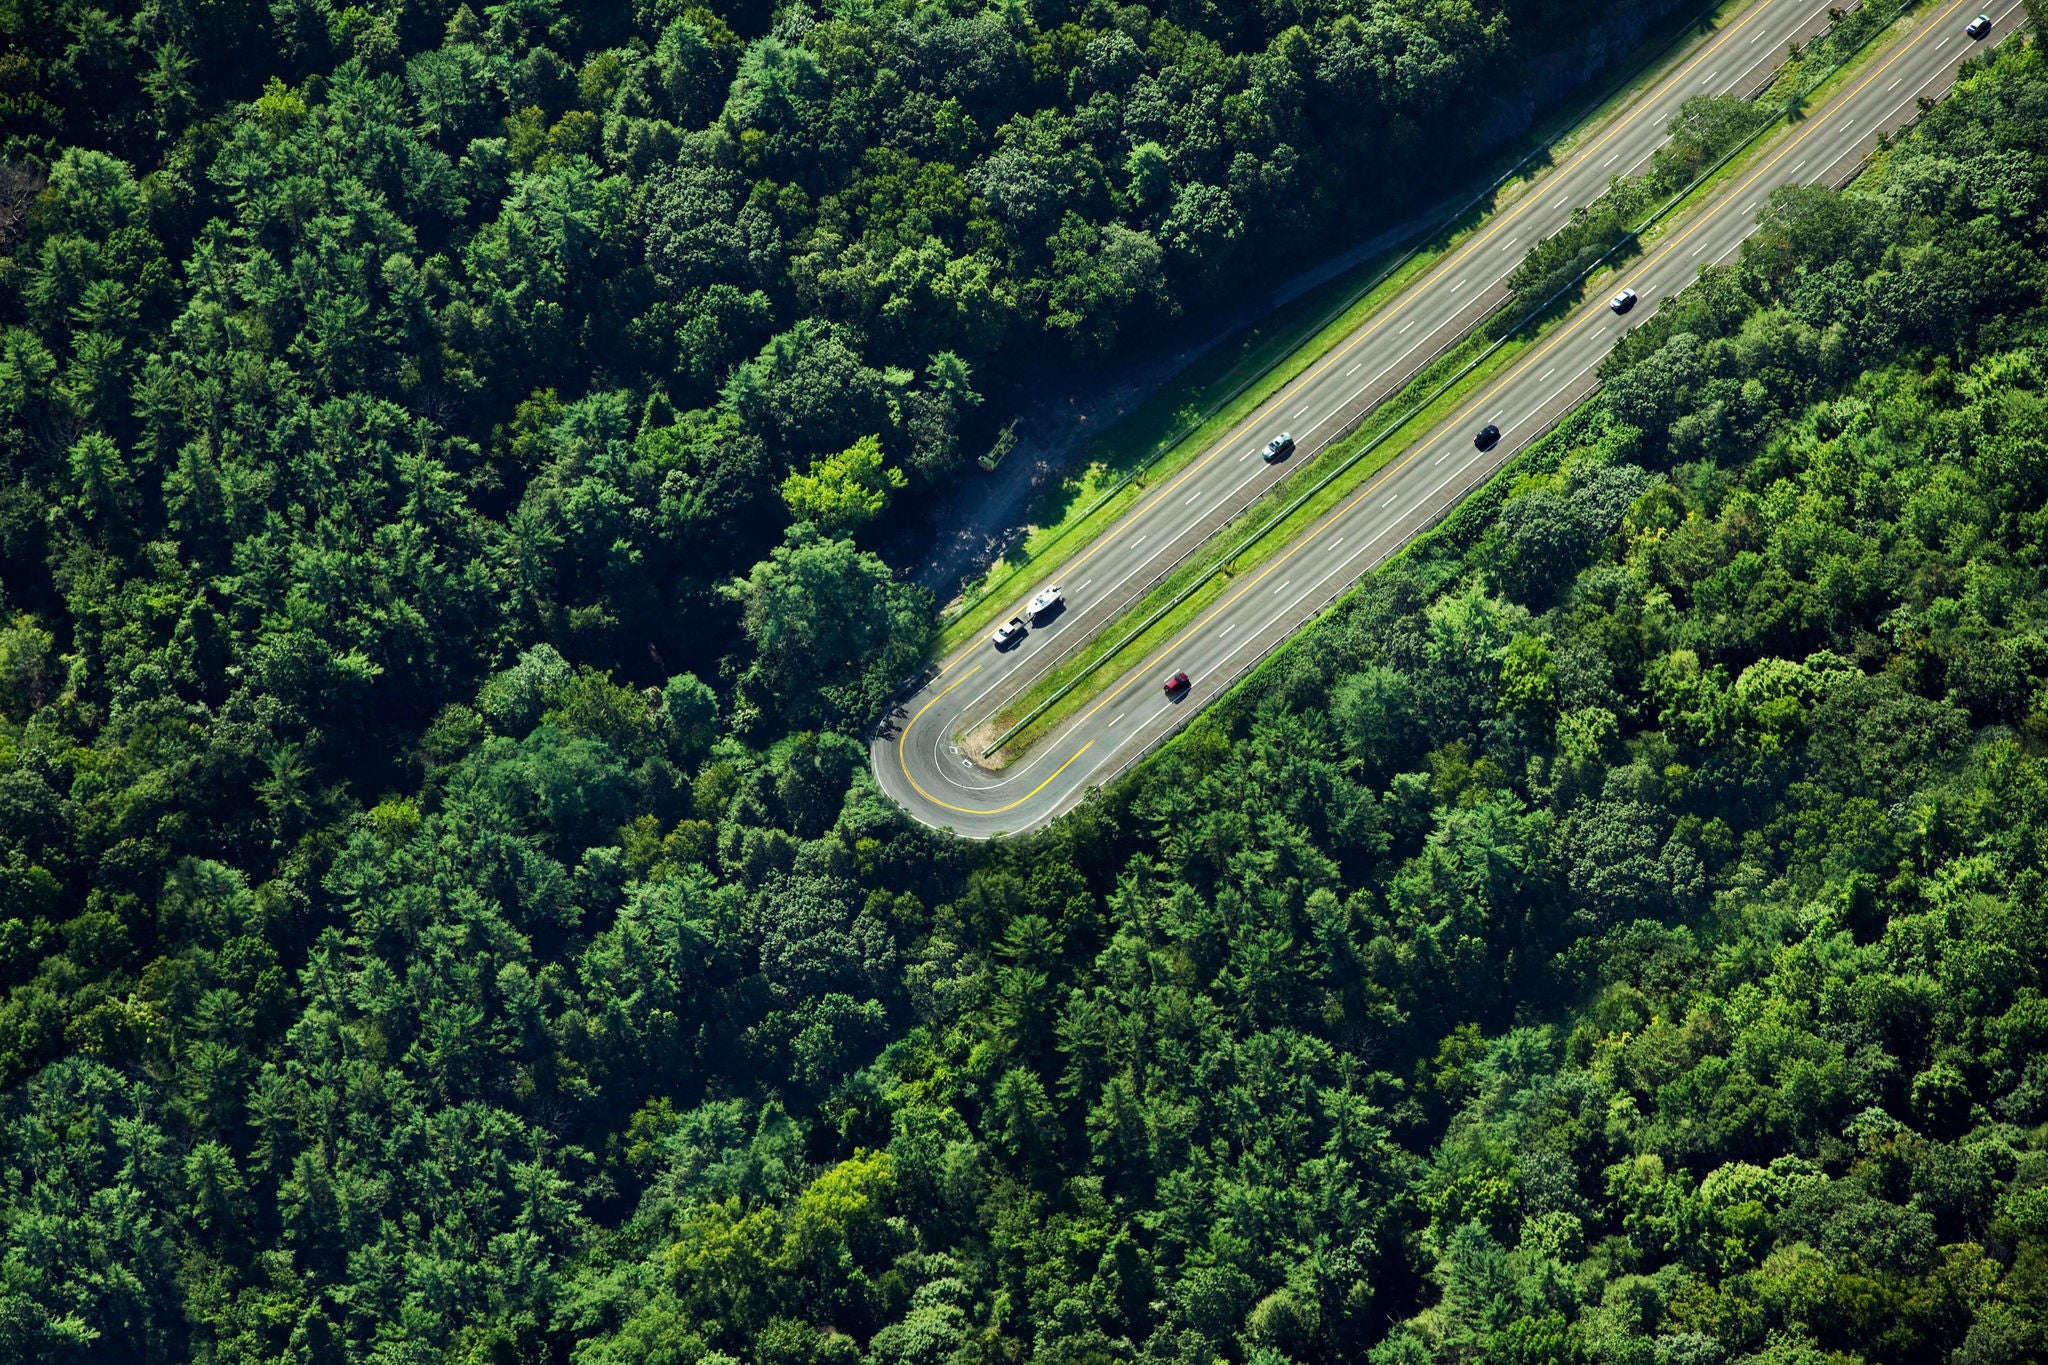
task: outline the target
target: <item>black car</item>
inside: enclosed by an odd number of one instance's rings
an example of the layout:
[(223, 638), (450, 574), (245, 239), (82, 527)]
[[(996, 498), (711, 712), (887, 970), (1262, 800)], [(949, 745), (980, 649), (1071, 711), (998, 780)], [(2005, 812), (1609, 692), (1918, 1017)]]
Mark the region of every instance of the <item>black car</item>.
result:
[(1966, 32), (1971, 39), (1980, 40), (1989, 34), (1992, 28), (1992, 21), (1988, 15), (1980, 14), (1966, 26)]
[(1474, 436), (1474, 444), (1476, 448), (1482, 451), (1490, 450), (1500, 440), (1501, 430), (1497, 425), (1489, 423)]

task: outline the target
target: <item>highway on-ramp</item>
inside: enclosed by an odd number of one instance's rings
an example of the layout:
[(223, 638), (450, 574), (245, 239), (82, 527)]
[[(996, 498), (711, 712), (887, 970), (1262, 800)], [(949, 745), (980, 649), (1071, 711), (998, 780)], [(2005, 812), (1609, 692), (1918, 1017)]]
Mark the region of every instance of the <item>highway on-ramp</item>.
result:
[[(1592, 391), (1595, 368), (1632, 319), (1611, 314), (1601, 299), (1580, 307), (1338, 508), (1252, 572), (1242, 575), (1174, 640), (1131, 666), (1061, 729), (1004, 771), (989, 771), (957, 736), (997, 711), (1184, 556), (1178, 549), (1159, 567), (1140, 541), (1176, 534), (1170, 508), (1204, 512), (1205, 472), (1220, 468), (1235, 478), (1268, 434), (1256, 419), (1228, 445), (1206, 453), (1062, 570), (1070, 610), (1007, 654), (980, 642), (953, 656), (893, 714), (871, 745), (875, 771), (883, 788), (920, 820), (974, 838), (1036, 829), (1127, 768), (1376, 565), (1418, 534)], [(1928, 6), (1905, 33), (1802, 121), (1772, 140), (1712, 200), (1616, 275), (1614, 286), (1635, 288), (1646, 311), (1686, 287), (1702, 266), (1733, 256), (1771, 190), (1790, 183), (1839, 183), (1854, 174), (1880, 134), (1914, 117), (1919, 97), (1945, 93), (1961, 61), (1981, 48), (1961, 32), (1976, 10), (1950, 0)], [(1279, 421), (1308, 403), (1293, 431), (1299, 440), (1320, 411), (1308, 397), (1332, 374), (1343, 375), (1405, 315), (1443, 319), (1473, 286), (1458, 287), (1460, 261), (1473, 271), (1494, 256), (1519, 259), (1488, 234), (1514, 231), (1514, 210), (1559, 199), (1562, 180), (1593, 161), (1601, 187), (1631, 153), (1613, 149), (1631, 120), (1623, 117), (1564, 162), (1554, 183), (1547, 176), (1396, 302), (1313, 367), (1281, 400)], [(1637, 104), (1671, 100), (1634, 154), (1646, 160), (1690, 82), (1719, 55), (1750, 44), (1745, 25), (1774, 12), (1787, 25), (1804, 9), (1785, 0), (1763, 0), (1712, 38)], [(2022, 5), (2008, 0), (1992, 9), (1994, 42), (2024, 20)], [(1160, 678), (1185, 669), (1193, 685), (1176, 699), (1162, 693)], [(1490, 421), (1504, 433), (1490, 450), (1475, 449), (1471, 434)], [(1102, 606), (1120, 575), (1142, 581), (1114, 607)], [(1191, 523), (1180, 534), (1197, 544), (1216, 529)], [(1532, 228), (1518, 236), (1524, 251), (1541, 233)], [(1493, 288), (1514, 262), (1502, 259)]]

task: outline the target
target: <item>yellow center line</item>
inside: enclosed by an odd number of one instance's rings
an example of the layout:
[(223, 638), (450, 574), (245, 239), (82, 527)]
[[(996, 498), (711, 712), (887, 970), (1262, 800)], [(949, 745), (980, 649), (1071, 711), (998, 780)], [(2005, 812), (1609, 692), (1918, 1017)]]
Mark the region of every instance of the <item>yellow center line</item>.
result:
[(936, 703), (976, 674), (982, 666), (976, 665), (927, 702), (905, 726), (897, 741), (900, 768), (906, 781), (923, 799), (938, 807), (961, 814), (990, 815), (1005, 813), (1030, 800), (1057, 778), (1093, 746), (1093, 740), (1084, 743), (1069, 759), (1035, 787), (1020, 797), (1004, 805), (989, 809), (978, 809), (959, 806), (932, 796), (910, 774), (906, 757), (912, 728)]
[[(1199, 459), (1163, 486), (1148, 507), (1130, 514), (1121, 526), (1112, 528), (1079, 555), (1059, 566), (1063, 574), (1071, 574), (1134, 531), (1140, 517), (1163, 503), (1189, 479), (1209, 468), (1260, 422), (1271, 407), (1287, 403), (1339, 361), (1347, 358), (1416, 301), (1421, 286), (1461, 263), (1541, 203), (1542, 196), (1531, 192), (1481, 226), (1471, 238), (1439, 261), (1380, 310), (1369, 326), (1353, 335), (1268, 400), (1213, 445), (1207, 457)], [(1647, 103), (1658, 91), (1676, 85), (1770, 8), (1772, 0), (1758, 0), (1678, 71), (1647, 90), (1641, 102)], [(1555, 172), (1560, 178), (1577, 169), (1621, 133), (1633, 127), (1645, 111), (1639, 109), (1616, 120), (1592, 142), (1566, 160)], [(937, 676), (943, 676), (980, 644), (978, 640), (941, 664)]]

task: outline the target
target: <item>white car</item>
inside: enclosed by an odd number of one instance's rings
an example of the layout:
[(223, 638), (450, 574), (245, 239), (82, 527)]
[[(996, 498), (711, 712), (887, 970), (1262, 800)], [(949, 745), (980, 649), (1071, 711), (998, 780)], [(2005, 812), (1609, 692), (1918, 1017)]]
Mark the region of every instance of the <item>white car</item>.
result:
[(1028, 605), (1028, 613), (1034, 619), (1062, 604), (1064, 600), (1063, 589), (1057, 585), (1050, 585), (1041, 589), (1031, 600)]
[(1638, 294), (1631, 288), (1626, 288), (1609, 300), (1609, 308), (1618, 315), (1627, 313), (1638, 302)]
[(1000, 650), (1006, 649), (1025, 635), (1027, 627), (1025, 620), (1019, 615), (998, 626), (989, 638), (996, 648)]
[(1972, 40), (1980, 40), (1989, 34), (1993, 26), (1989, 16), (1980, 14), (1966, 26), (1966, 33)]

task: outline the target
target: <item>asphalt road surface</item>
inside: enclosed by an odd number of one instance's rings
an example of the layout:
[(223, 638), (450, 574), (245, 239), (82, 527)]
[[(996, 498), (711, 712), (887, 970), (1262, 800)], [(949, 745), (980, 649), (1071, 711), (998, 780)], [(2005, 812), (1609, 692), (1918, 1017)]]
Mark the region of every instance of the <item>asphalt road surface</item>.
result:
[[(1229, 590), (1169, 643), (1132, 667), (1059, 731), (1003, 772), (984, 769), (960, 734), (986, 722), (1286, 473), (1256, 458), (1272, 431), (1292, 430), (1300, 462), (1478, 322), (1527, 248), (1618, 175), (1646, 162), (1681, 100), (1700, 93), (1749, 93), (1766, 82), (1789, 37), (1818, 30), (1825, 6), (1761, 0), (1691, 52), (1670, 74), (1324, 358), (1249, 423), (1152, 494), (1061, 571), (1069, 608), (1005, 653), (980, 640), (957, 654), (895, 712), (871, 746), (878, 781), (919, 820), (972, 838), (1027, 831), (1045, 823), (1127, 768), (1377, 565), (1421, 532), (1592, 391), (1595, 367), (1632, 322), (1690, 284), (1702, 266), (1733, 257), (1770, 191), (1788, 183), (1838, 184), (1853, 176), (1882, 132), (1894, 130), (1917, 115), (1919, 97), (1944, 94), (1961, 62), (2024, 22), (2023, 6), (2008, 0), (1989, 10), (1996, 27), (1982, 45), (1962, 33), (1978, 10), (1960, 0), (1926, 6), (1908, 33), (1869, 61), (1826, 103), (1774, 140), (1704, 208), (1656, 241), (1606, 287), (1331, 514)], [(1626, 286), (1642, 297), (1635, 314), (1618, 318), (1605, 307), (1605, 295)], [(1178, 669), (1190, 674), (1193, 687), (1169, 700), (1159, 681)], [(1490, 421), (1504, 433), (1492, 450), (1477, 451), (1471, 435)]]

